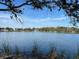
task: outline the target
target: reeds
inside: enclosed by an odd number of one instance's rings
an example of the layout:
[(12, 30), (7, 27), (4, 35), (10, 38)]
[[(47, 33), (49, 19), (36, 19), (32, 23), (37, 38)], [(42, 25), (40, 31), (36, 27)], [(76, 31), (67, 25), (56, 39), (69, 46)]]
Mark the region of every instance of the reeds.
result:
[(8, 43), (6, 44), (7, 43), (2, 43), (2, 53), (5, 55), (11, 55), (12, 51), (12, 50), (9, 44)]
[[(67, 58), (67, 56), (64, 52), (66, 51), (64, 51), (60, 53), (58, 53), (56, 48), (55, 47), (51, 48), (50, 49), (49, 53), (45, 55), (44, 55), (40, 49), (37, 44), (34, 44), (31, 50), (30, 56), (25, 54), (29, 54), (26, 52), (27, 51), (23, 52), (17, 47), (19, 46), (15, 46), (15, 49), (10, 48), (12, 47), (8, 44), (4, 43), (2, 45), (2, 52), (4, 56), (7, 55), (7, 56), (12, 55), (16, 58), (13, 59), (21, 58), (20, 59), (70, 59), (72, 58)], [(72, 59), (79, 59), (79, 50), (76, 56), (77, 57)], [(13, 53), (13, 49), (15, 51), (14, 55)], [(27, 57), (28, 57), (29, 58), (27, 58)]]

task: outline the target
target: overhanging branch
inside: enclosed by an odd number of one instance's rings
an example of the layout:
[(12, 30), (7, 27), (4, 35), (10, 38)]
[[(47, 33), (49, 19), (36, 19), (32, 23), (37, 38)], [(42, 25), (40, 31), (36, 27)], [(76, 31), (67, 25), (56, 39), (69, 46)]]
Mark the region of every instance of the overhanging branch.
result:
[(10, 11), (10, 9), (0, 9), (0, 11)]
[(14, 8), (19, 8), (26, 5), (32, 5), (30, 4), (26, 2), (27, 3), (23, 3), (17, 6), (14, 6)]
[(0, 4), (7, 6), (8, 6), (6, 3), (0, 2)]

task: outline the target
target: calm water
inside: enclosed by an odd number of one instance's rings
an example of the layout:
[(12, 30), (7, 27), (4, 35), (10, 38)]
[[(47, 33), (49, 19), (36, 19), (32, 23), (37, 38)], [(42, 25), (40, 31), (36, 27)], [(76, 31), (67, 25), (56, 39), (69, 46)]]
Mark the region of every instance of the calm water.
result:
[(4, 42), (8, 43), (12, 46), (16, 46), (16, 44), (19, 48), (23, 50), (23, 49), (26, 50), (30, 50), (32, 47), (35, 41), (36, 42), (37, 42), (39, 48), (40, 46), (41, 51), (46, 52), (50, 49), (51, 46), (56, 47), (58, 51), (66, 51), (67, 54), (68, 52), (72, 54), (72, 53), (76, 53), (77, 51), (77, 47), (79, 44), (78, 45), (79, 41), (79, 34), (69, 34), (59, 33), (45, 32), (0, 32), (0, 44)]

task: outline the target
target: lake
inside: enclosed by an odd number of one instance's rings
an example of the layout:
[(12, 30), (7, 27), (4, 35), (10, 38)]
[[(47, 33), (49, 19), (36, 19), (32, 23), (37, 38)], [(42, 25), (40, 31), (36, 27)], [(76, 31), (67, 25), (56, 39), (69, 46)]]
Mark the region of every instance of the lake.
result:
[(73, 52), (73, 54), (77, 52), (78, 47), (79, 43), (79, 34), (74, 34), (64, 33), (60, 33), (46, 32), (0, 32), (0, 45), (5, 42), (10, 44), (12, 47), (17, 46), (22, 50), (30, 51), (35, 42), (36, 42), (36, 43), (41, 50), (42, 51), (45, 53), (49, 51), (50, 47), (56, 47), (57, 49), (57, 51), (66, 51), (66, 53), (68, 53), (72, 54)]

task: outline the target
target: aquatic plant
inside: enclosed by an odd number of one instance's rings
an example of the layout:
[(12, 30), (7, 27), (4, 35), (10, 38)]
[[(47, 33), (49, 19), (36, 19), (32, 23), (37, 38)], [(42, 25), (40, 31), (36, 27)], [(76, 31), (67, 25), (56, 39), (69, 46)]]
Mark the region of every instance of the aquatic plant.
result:
[(2, 49), (3, 53), (7, 55), (11, 55), (12, 51), (11, 46), (10, 47), (9, 43), (4, 43), (6, 42), (2, 43)]
[(15, 54), (16, 56), (20, 56), (21, 54), (21, 52), (19, 48), (17, 47), (19, 46), (15, 46)]
[[(4, 56), (8, 55), (6, 56), (14, 55), (11, 57), (16, 57), (13, 59), (17, 58), (15, 59), (19, 58), (26, 59), (32, 58), (31, 59), (79, 59), (79, 49), (78, 47), (77, 54), (73, 56), (73, 58), (72, 58), (70, 54), (67, 55), (66, 53), (67, 51), (62, 50), (64, 51), (60, 51), (60, 54), (57, 50), (57, 48), (53, 47), (50, 48), (49, 53), (45, 54), (43, 54), (43, 53), (40, 49), (37, 43), (34, 43), (34, 45), (32, 47), (30, 55), (27, 54), (30, 52), (25, 52), (27, 51), (23, 50), (23, 53), (18, 46), (14, 46), (16, 47), (12, 50), (11, 45), (10, 47), (9, 43), (4, 43), (6, 42), (2, 43), (2, 48), (3, 56)], [(14, 52), (16, 53), (12, 54), (14, 50)], [(63, 48), (62, 46), (61, 48)], [(46, 48), (47, 48), (47, 47), (46, 46)], [(74, 57), (74, 56), (75, 56), (76, 57)]]
[(56, 52), (56, 48), (51, 48), (48, 55), (49, 59), (57, 59), (58, 55), (57, 50)]
[(34, 42), (34, 44), (32, 48), (32, 53), (31, 51), (32, 55), (31, 53), (32, 57), (37, 57), (38, 55), (38, 50), (39, 52), (37, 43)]
[(60, 52), (62, 53), (59, 55), (59, 59), (66, 59), (65, 51), (64, 50)]
[(74, 59), (79, 59), (79, 47), (77, 45), (77, 51), (76, 58)]

